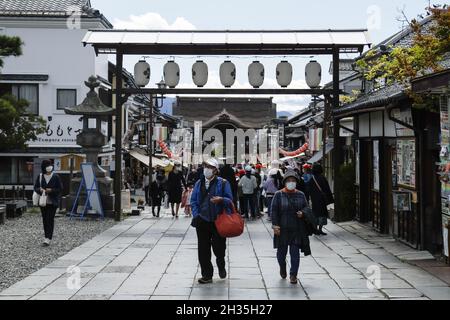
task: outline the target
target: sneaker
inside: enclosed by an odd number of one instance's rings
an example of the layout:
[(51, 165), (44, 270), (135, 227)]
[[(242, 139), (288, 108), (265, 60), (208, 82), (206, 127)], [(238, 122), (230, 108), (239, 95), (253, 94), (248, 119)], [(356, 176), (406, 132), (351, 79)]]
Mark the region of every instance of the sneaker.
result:
[(227, 273), (225, 269), (221, 270), (219, 270), (219, 275), (221, 279), (225, 279), (227, 277)]
[(205, 278), (203, 277), (201, 278), (197, 281), (201, 284), (208, 284), (213, 282), (212, 279), (213, 278)]
[(296, 276), (290, 276), (290, 283), (293, 284), (298, 284), (298, 280)]
[(50, 244), (50, 239), (46, 238), (45, 238), (43, 242), (43, 246), (49, 246)]

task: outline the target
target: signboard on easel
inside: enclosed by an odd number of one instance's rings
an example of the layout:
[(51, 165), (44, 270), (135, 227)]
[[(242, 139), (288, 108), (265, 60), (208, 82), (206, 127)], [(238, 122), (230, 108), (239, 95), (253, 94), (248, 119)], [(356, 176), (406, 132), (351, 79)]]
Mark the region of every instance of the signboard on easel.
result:
[(71, 218), (72, 217), (78, 206), (79, 199), (82, 191), (84, 188), (86, 192), (86, 200), (83, 211), (81, 215), (82, 219), (87, 212), (94, 212), (100, 216), (104, 217), (103, 207), (102, 206), (100, 193), (98, 187), (97, 181), (95, 175), (94, 168), (92, 163), (82, 163), (81, 166), (82, 179), (80, 184), (71, 214)]

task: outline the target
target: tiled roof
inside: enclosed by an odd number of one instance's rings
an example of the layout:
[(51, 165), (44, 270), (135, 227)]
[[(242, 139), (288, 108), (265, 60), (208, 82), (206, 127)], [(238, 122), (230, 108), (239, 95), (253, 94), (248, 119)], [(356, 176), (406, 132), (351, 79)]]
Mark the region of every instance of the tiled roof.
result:
[(61, 16), (70, 15), (73, 11), (78, 10), (85, 16), (100, 16), (99, 11), (91, 8), (90, 0), (0, 0), (0, 15), (9, 16), (33, 16), (37, 15), (52, 16), (56, 15)]
[(399, 84), (394, 84), (372, 92), (368, 94), (363, 95), (354, 102), (343, 106), (338, 109), (333, 110), (333, 115), (341, 115), (347, 113), (351, 111), (357, 111), (361, 109), (373, 107), (382, 106), (405, 97), (407, 96), (404, 92), (405, 88)]

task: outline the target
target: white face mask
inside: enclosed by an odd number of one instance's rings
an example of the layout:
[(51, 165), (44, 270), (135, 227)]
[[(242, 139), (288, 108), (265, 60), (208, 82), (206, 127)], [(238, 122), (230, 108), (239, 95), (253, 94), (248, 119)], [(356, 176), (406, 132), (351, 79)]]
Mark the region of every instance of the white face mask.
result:
[(204, 169), (204, 174), (207, 179), (211, 179), (212, 178), (214, 174), (213, 169), (207, 168)]
[(53, 166), (48, 166), (50, 167), (46, 167), (46, 171), (47, 173), (51, 173), (53, 170)]
[(290, 191), (292, 191), (296, 189), (296, 182), (289, 182), (287, 183), (286, 184), (286, 188)]

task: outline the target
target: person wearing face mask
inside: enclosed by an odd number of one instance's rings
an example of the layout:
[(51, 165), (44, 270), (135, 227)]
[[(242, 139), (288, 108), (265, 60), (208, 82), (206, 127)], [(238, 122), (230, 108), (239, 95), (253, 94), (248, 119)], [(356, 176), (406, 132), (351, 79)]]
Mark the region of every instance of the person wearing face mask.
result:
[(245, 175), (241, 177), (238, 185), (242, 188), (243, 200), (242, 212), (247, 220), (249, 218), (249, 214), (248, 212), (250, 208), (250, 211), (251, 216), (254, 220), (256, 218), (255, 197), (255, 193), (257, 189), (258, 185), (256, 177), (252, 173), (252, 167), (248, 165), (245, 169)]
[(201, 269), (201, 278), (197, 281), (202, 284), (212, 283), (214, 269), (211, 260), (211, 247), (215, 256), (220, 278), (223, 279), (227, 277), (225, 265), (226, 239), (219, 235), (215, 225), (215, 221), (225, 208), (227, 213), (232, 214), (233, 198), (230, 183), (226, 180), (218, 176), (219, 163), (216, 159), (211, 158), (205, 161), (203, 173), (204, 177), (195, 184), (191, 198), (191, 206), (193, 219), (191, 225), (196, 228), (198, 243), (198, 257)]
[(311, 254), (310, 246), (308, 237), (310, 233), (307, 226), (306, 217), (311, 215), (304, 193), (295, 189), (299, 179), (297, 174), (293, 171), (287, 171), (284, 177), (283, 183), (285, 187), (274, 195), (271, 206), (272, 224), (274, 232), (274, 246), (277, 250), (277, 258), (280, 269), (280, 274), (283, 279), (287, 278), (286, 261), (286, 257), (289, 250), (291, 260), (290, 279), (291, 284), (298, 284), (298, 274), (300, 263), (300, 249), (306, 256)]
[(38, 177), (34, 185), (34, 191), (40, 195), (45, 193), (47, 196), (47, 203), (45, 207), (40, 207), (42, 216), (45, 236), (43, 243), (44, 246), (49, 246), (53, 237), (54, 227), (54, 220), (57, 208), (59, 207), (59, 202), (62, 189), (62, 183), (60, 178), (57, 174), (53, 172), (54, 168), (50, 160), (44, 160), (41, 165), (42, 173)]

